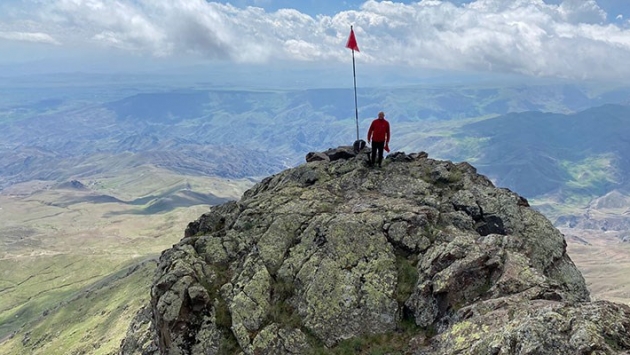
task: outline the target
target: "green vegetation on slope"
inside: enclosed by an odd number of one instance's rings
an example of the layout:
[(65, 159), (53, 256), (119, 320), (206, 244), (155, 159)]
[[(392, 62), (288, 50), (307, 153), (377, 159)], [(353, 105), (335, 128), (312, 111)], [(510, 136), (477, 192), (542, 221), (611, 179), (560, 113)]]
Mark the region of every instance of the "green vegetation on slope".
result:
[(606, 193), (610, 186), (621, 182), (615, 164), (615, 157), (612, 153), (590, 156), (580, 161), (563, 161), (559, 164), (571, 175), (571, 180), (566, 183), (567, 188), (584, 191), (594, 195), (600, 196)]
[(253, 183), (249, 180), (225, 180), (216, 178), (183, 176), (156, 167), (144, 166), (138, 168), (81, 178), (80, 183), (34, 182), (14, 185), (0, 194), (0, 354), (7, 354), (107, 354), (116, 353), (132, 317), (148, 301), (155, 265), (154, 258), (182, 237), (187, 224), (208, 209), (207, 196), (219, 196), (223, 199), (236, 199)]
[[(20, 307), (17, 312), (10, 312), (2, 317), (25, 317), (25, 311), (37, 312), (38, 316), (32, 317), (30, 322), (25, 325), (25, 330), (18, 333), (0, 346), (0, 352), (7, 355), (32, 354), (113, 354), (118, 349), (130, 322), (139, 308), (148, 302), (150, 295), (150, 286), (155, 268), (156, 262), (152, 260), (130, 266), (118, 272), (100, 278), (95, 282), (79, 284), (44, 298), (37, 298)], [(85, 260), (79, 264), (87, 269), (91, 263)], [(36, 285), (25, 290), (37, 290)], [(0, 321), (4, 324), (6, 319)]]
[(547, 216), (550, 220), (555, 221), (562, 216), (581, 215), (585, 209), (589, 208), (589, 205), (599, 197), (604, 196), (622, 182), (618, 166), (615, 162), (616, 156), (610, 153), (590, 156), (580, 161), (563, 160), (558, 162), (559, 167), (565, 171), (570, 178), (562, 183), (557, 191), (549, 194), (537, 196), (530, 201), (536, 208)]

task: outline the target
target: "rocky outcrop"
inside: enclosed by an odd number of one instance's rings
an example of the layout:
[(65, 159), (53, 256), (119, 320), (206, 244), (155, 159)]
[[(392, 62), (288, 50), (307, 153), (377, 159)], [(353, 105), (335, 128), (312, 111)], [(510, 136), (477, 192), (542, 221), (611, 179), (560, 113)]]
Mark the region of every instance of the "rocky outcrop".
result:
[[(604, 302), (569, 304), (561, 302), (545, 300), (532, 300), (514, 303), (497, 300), (491, 307), (458, 322), (443, 333), (436, 336), (429, 348), (420, 350), (415, 354), (473, 354), (477, 355), (498, 354), (630, 354), (630, 310), (628, 306)], [(465, 311), (478, 306), (474, 305)]]
[(320, 158), (267, 178), (246, 192), (240, 201), (216, 206), (188, 226), (183, 240), (162, 254), (151, 296), (150, 317), (140, 313), (122, 346), (121, 353), (208, 354), (407, 353), (416, 354), (613, 354), (630, 349), (630, 307), (604, 302), (590, 303), (585, 281), (567, 254), (564, 237), (544, 216), (529, 207), (527, 200), (506, 189), (497, 188), (469, 164), (432, 160), (425, 154), (390, 153), (382, 169), (368, 168), (366, 155), (342, 148), (349, 156), (321, 153)]

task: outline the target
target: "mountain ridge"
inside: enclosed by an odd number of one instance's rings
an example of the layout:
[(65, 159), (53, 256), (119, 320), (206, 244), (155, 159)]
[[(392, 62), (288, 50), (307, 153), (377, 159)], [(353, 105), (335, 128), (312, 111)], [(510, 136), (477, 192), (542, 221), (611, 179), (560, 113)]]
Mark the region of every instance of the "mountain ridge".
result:
[(398, 151), (388, 156), (382, 169), (368, 168), (366, 153), (355, 154), (351, 147), (341, 147), (312, 155), (321, 158), (265, 178), (236, 201), (217, 206), (187, 226), (184, 239), (162, 254), (151, 291), (152, 301), (137, 316), (120, 348), (122, 354), (188, 353), (192, 354), (257, 353), (292, 354), (344, 353), (350, 343), (354, 353), (402, 352), (420, 355), (453, 353), (468, 354), (549, 354), (597, 351), (608, 354), (630, 350), (630, 337), (623, 329), (630, 326), (630, 307), (608, 302), (590, 302), (584, 279), (567, 254), (564, 236), (544, 217), (529, 206), (527, 200), (509, 190), (497, 188), (469, 164), (429, 159), (426, 153), (405, 154)]

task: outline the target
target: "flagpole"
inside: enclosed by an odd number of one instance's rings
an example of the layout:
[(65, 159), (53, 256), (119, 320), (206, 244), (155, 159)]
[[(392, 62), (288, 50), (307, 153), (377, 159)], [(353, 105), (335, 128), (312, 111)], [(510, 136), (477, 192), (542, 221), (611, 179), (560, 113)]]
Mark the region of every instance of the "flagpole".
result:
[[(359, 129), (358, 110), (357, 89), (356, 78), (356, 72), (355, 61), (354, 50), (352, 50), (353, 70), (354, 86), (355, 110), (356, 126), (357, 142), (359, 139)], [(351, 28), (352, 30), (352, 25)]]
[(350, 35), (346, 44), (346, 47), (352, 50), (353, 77), (354, 81), (354, 89), (355, 109), (356, 129), (357, 137), (357, 141), (359, 141), (359, 132), (358, 109), (357, 89), (356, 78), (356, 72), (355, 55), (355, 51), (360, 51), (355, 37), (352, 24), (351, 26)]
[[(358, 102), (357, 95), (356, 74), (356, 68), (355, 61), (354, 48), (351, 48), (352, 52), (353, 73), (354, 87), (355, 109), (356, 131), (357, 138), (356, 139), (358, 142), (359, 138), (359, 132), (358, 111)], [(351, 24), (351, 34), (353, 34), (353, 27)], [(356, 44), (356, 39), (355, 41), (355, 46)]]

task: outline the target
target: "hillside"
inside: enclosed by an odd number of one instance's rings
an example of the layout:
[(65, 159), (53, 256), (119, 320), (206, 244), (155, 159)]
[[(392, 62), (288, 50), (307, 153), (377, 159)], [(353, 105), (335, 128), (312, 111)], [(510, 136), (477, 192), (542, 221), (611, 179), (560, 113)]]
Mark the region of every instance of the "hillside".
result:
[(606, 105), (567, 115), (535, 112), (515, 113), (465, 125), (460, 136), (487, 138), (486, 143), (479, 149), (483, 152), (475, 162), (504, 185), (519, 191), (528, 196), (537, 196), (554, 192), (562, 188), (570, 189), (575, 193), (581, 193), (593, 195), (603, 195), (614, 186), (623, 186), (628, 184), (627, 174), (630, 170), (630, 158), (626, 153), (630, 142), (627, 137), (630, 132), (630, 106)]
[(248, 179), (230, 180), (180, 175), (167, 170), (147, 165), (60, 183), (48, 181), (34, 181), (17, 184), (0, 191), (0, 354), (64, 354), (75, 353), (110, 354), (117, 349), (131, 319), (147, 297), (157, 258), (161, 251), (181, 238), (183, 228), (192, 216), (207, 211), (208, 206), (237, 198), (253, 183)]
[(617, 200), (625, 200), (630, 190), (630, 160), (628, 135), (630, 131), (630, 106), (606, 105), (567, 115), (535, 112), (514, 113), (464, 125), (456, 130), (453, 140), (463, 142), (477, 142), (473, 149), (468, 150), (469, 159), (497, 184), (519, 192), (531, 199), (535, 205), (556, 223), (567, 226), (579, 226), (583, 228), (623, 230), (628, 224), (624, 211), (619, 205), (615, 213), (604, 201), (610, 201), (614, 195)]

